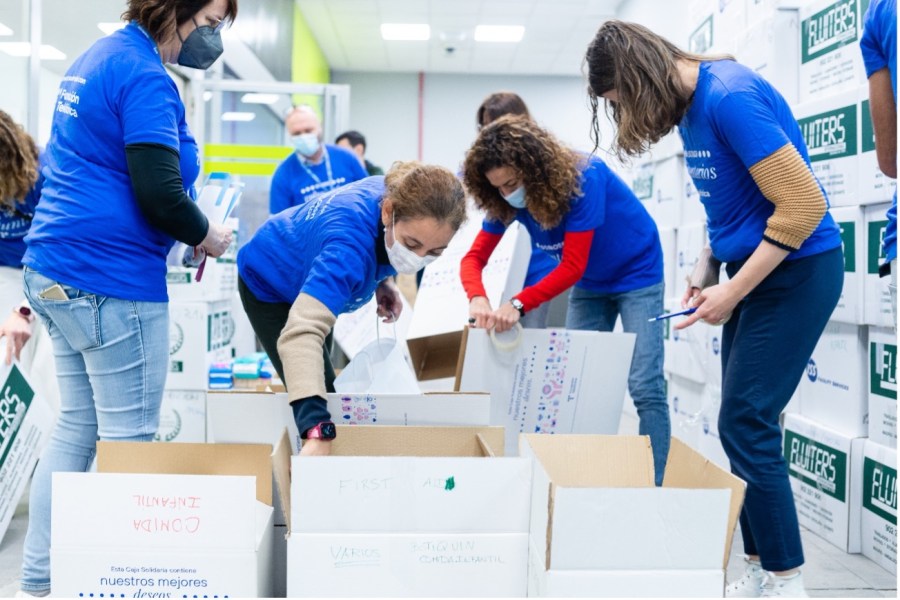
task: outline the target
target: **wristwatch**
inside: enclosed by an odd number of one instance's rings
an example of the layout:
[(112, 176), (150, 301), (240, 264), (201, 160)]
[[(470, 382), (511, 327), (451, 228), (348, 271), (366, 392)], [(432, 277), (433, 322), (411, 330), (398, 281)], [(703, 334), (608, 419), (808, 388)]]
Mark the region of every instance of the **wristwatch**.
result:
[(336, 431), (335, 424), (329, 421), (325, 421), (318, 424), (306, 431), (305, 438), (308, 439), (312, 439), (333, 440), (336, 436)]
[(13, 312), (18, 315), (25, 319), (29, 323), (33, 323), (35, 319), (35, 316), (32, 309), (26, 302), (22, 302), (22, 303), (13, 309)]
[(510, 299), (511, 305), (519, 311), (520, 317), (524, 317), (525, 313), (524, 306), (522, 302), (514, 297)]

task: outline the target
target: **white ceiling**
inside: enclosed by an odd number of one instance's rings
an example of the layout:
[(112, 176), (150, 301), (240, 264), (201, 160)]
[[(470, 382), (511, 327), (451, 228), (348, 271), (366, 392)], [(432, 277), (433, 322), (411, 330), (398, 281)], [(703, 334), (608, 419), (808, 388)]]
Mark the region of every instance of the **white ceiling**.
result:
[[(339, 71), (451, 72), (455, 73), (579, 75), (586, 47), (604, 20), (614, 17), (622, 0), (296, 0), (298, 5), (332, 69)], [(380, 34), (381, 23), (428, 23), (431, 27), (431, 39), (427, 41), (383, 41)], [(475, 25), (521, 25), (526, 28), (523, 40), (517, 43), (486, 43), (473, 41)]]

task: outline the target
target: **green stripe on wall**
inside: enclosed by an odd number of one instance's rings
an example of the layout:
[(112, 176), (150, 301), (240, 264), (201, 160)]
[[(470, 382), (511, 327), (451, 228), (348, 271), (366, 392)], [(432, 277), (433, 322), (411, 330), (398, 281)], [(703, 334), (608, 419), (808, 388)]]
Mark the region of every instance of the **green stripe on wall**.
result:
[[(330, 83), (330, 67), (320, 47), (314, 37), (302, 13), (295, 2), (294, 9), (294, 28), (292, 52), (292, 81), (296, 83), (314, 83), (325, 84)], [(318, 96), (314, 96), (295, 94), (292, 100), (295, 105), (304, 104), (309, 104), (316, 108), (321, 118), (321, 108)]]
[(278, 164), (274, 162), (249, 162), (227, 161), (204, 160), (204, 173), (219, 172), (223, 172), (234, 175), (259, 176), (271, 176), (277, 168)]
[(291, 152), (291, 148), (284, 146), (248, 145), (236, 144), (206, 144), (204, 147), (204, 156), (208, 158), (273, 160), (280, 161), (287, 157)]

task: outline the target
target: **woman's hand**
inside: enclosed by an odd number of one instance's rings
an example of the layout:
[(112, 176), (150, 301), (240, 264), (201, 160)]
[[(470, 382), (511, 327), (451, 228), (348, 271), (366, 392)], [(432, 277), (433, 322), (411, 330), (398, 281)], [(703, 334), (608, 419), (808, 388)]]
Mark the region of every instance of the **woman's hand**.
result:
[(0, 339), (6, 337), (6, 350), (5, 365), (11, 365), (13, 354), (18, 361), (22, 348), (32, 335), (32, 324), (26, 319), (13, 311), (0, 328)]
[(471, 327), (490, 329), (494, 326), (494, 321), (493, 312), (487, 298), (483, 296), (475, 296), (470, 302), (469, 310), (470, 322)]
[(518, 309), (514, 307), (511, 303), (508, 302), (503, 304), (500, 308), (493, 313), (494, 324), (493, 328), (498, 334), (509, 330), (515, 326), (519, 321), (521, 317)]
[(225, 253), (232, 241), (233, 232), (231, 228), (220, 224), (210, 223), (207, 235), (200, 245), (207, 253), (211, 257), (218, 257)]
[(694, 305), (694, 303), (701, 292), (701, 290), (699, 287), (691, 286), (689, 285), (686, 290), (681, 300), (681, 308), (686, 309)]
[[(707, 288), (693, 296), (691, 306), (697, 307), (697, 311), (673, 327), (677, 330), (683, 329), (701, 320), (711, 325), (723, 325), (730, 317), (741, 297), (736, 294), (730, 280)], [(697, 291), (695, 287), (688, 291)], [(689, 305), (683, 303), (683, 307)]]
[(403, 307), (400, 290), (391, 278), (387, 278), (378, 284), (375, 294), (377, 305), (377, 315), (383, 318), (383, 323), (392, 323), (398, 320)]
[(299, 454), (301, 456), (330, 456), (332, 440), (312, 439), (307, 439), (303, 441)]

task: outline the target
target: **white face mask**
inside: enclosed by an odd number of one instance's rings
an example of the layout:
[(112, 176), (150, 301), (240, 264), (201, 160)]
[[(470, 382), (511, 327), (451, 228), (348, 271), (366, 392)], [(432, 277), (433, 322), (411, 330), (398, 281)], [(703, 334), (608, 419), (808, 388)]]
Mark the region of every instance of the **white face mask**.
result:
[(314, 156), (319, 149), (320, 145), (317, 133), (306, 133), (303, 134), (292, 136), (292, 140), (296, 151), (302, 156), (309, 157)]
[(427, 255), (423, 257), (418, 255), (398, 241), (396, 234), (394, 217), (392, 213), (392, 223), (391, 227), (394, 240), (393, 245), (389, 246), (385, 243), (390, 264), (398, 273), (405, 274), (415, 274), (439, 257)]

